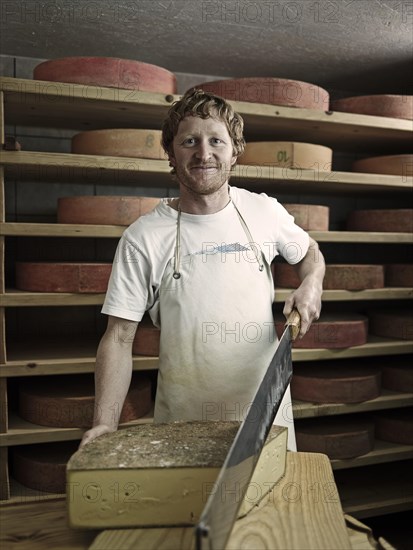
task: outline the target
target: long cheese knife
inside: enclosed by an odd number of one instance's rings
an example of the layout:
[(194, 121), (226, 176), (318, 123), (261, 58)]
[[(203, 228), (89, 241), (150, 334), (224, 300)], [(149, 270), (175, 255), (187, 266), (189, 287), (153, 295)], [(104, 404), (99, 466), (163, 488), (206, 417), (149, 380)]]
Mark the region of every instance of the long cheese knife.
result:
[(259, 457), (284, 395), (292, 376), (291, 342), (298, 336), (300, 329), (300, 316), (297, 310), (293, 310), (287, 319), (286, 326), (275, 353), (254, 398), (248, 413), (241, 424), (221, 469), (215, 485), (215, 490), (210, 494), (199, 520), (195, 528), (196, 550), (224, 550)]

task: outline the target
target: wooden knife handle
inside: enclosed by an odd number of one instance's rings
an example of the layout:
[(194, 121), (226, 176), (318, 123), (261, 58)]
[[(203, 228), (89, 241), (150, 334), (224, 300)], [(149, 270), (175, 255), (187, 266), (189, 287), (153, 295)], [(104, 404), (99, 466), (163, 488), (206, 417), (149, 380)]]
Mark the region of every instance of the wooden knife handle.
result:
[(301, 323), (301, 318), (299, 313), (297, 309), (293, 309), (291, 313), (289, 315), (285, 324), (286, 327), (287, 325), (290, 329), (291, 339), (294, 341), (297, 337), (300, 331)]

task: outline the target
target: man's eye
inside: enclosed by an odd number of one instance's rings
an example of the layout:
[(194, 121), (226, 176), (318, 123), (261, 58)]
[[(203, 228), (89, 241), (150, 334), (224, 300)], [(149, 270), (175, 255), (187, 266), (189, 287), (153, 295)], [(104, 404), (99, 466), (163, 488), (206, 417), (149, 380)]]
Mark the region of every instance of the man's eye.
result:
[(213, 138), (212, 140), (214, 144), (220, 144), (224, 142), (219, 138)]
[(183, 143), (186, 145), (191, 145), (195, 144), (195, 138), (188, 138), (186, 139), (185, 139)]

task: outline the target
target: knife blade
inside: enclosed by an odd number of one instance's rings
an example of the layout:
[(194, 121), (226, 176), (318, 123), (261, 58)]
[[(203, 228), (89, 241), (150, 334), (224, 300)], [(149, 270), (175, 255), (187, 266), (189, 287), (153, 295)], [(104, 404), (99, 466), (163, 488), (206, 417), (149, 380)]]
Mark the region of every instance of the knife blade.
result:
[(293, 310), (287, 320), (285, 329), (280, 339), (279, 344), (255, 396), (248, 413), (241, 424), (221, 469), (215, 485), (215, 489), (209, 496), (195, 529), (196, 550), (224, 550), (259, 457), (284, 395), (292, 376), (291, 342), (297, 337), (300, 329), (300, 316), (297, 310)]

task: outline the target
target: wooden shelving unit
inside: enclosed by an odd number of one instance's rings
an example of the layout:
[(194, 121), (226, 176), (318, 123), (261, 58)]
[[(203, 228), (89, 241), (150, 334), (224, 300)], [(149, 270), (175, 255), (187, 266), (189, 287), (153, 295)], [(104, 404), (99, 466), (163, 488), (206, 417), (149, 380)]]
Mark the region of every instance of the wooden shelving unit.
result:
[[(0, 111), (1, 143), (4, 143), (4, 124), (72, 129), (80, 131), (107, 127), (158, 128), (175, 96), (89, 86), (8, 78), (0, 78)], [(79, 155), (59, 153), (1, 150), (0, 155), (0, 253), (3, 261), (5, 242), (8, 238), (31, 237), (119, 239), (125, 228), (121, 226), (7, 222), (4, 213), (4, 196), (5, 180), (42, 182), (46, 186), (62, 181), (88, 184), (157, 187), (174, 187), (167, 162), (130, 158)], [(382, 154), (410, 152), (412, 135), (411, 121), (342, 113), (325, 112), (238, 102), (231, 102), (245, 120), (247, 140), (296, 139), (327, 145), (337, 150)], [(71, 306), (97, 306), (103, 303), (103, 295), (31, 293), (5, 289), (4, 261), (0, 274), (0, 331), (4, 336), (0, 352), (0, 399), (7, 405), (7, 379), (11, 378), (93, 372), (97, 338), (85, 338), (80, 342), (48, 341), (47, 346), (27, 340), (23, 346), (8, 341), (6, 346), (5, 308)], [(238, 165), (231, 179), (233, 185), (264, 192), (342, 197), (357, 196), (408, 197), (413, 187), (413, 179), (409, 173), (397, 176), (328, 171), (325, 166), (314, 170), (300, 170)], [(413, 495), (400, 495), (401, 481), (392, 485), (382, 482), (383, 493), (370, 491), (368, 476), (352, 484), (362, 470), (372, 471), (397, 461), (397, 469), (402, 471), (413, 454), (413, 447), (377, 442), (373, 452), (349, 461), (332, 461), (339, 487), (343, 486), (343, 508), (359, 517), (411, 508), (413, 504)], [(3, 406), (0, 419), (1, 485), (4, 499), (9, 499), (9, 477), (7, 469), (7, 450), (9, 446), (79, 439), (83, 431), (79, 429), (59, 429), (36, 426), (22, 420)], [(365, 345), (344, 349), (293, 349), (293, 360), (306, 362), (336, 359), (405, 355), (413, 353), (413, 342), (408, 340), (391, 340), (371, 336)], [(407, 407), (413, 404), (413, 394), (384, 391), (377, 399), (357, 404), (317, 404), (294, 401), (293, 408), (296, 419)], [(386, 244), (413, 244), (413, 233), (377, 233), (341, 231), (309, 232), (320, 243)], [(413, 288), (385, 288), (355, 292), (345, 291), (325, 291), (323, 297), (325, 302), (385, 302), (411, 300)], [(157, 370), (157, 357), (133, 357), (133, 370)], [(276, 289), (276, 302), (283, 302), (291, 289)], [(17, 502), (22, 489), (13, 481), (11, 502)], [(48, 500), (61, 497), (33, 492), (33, 499)], [(136, 423), (152, 421), (150, 415)]]

